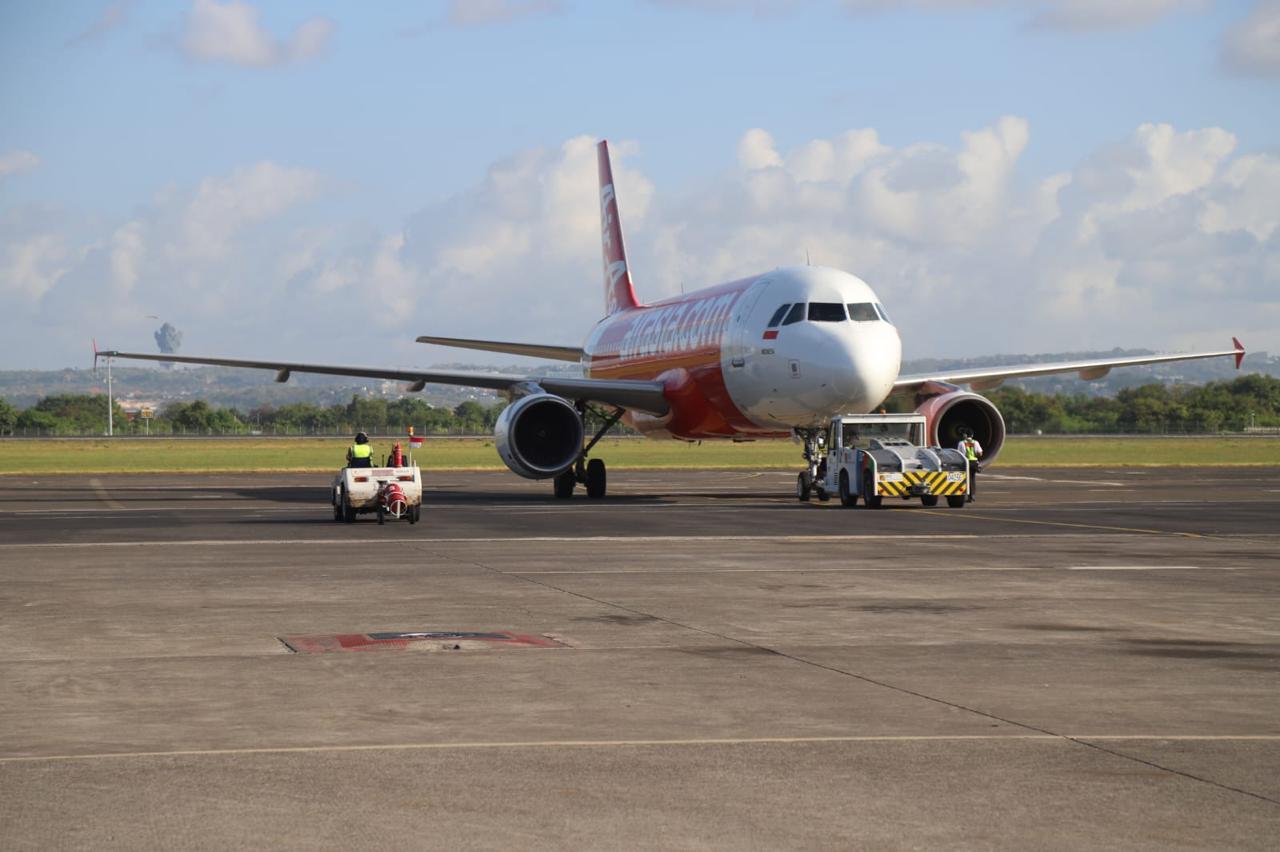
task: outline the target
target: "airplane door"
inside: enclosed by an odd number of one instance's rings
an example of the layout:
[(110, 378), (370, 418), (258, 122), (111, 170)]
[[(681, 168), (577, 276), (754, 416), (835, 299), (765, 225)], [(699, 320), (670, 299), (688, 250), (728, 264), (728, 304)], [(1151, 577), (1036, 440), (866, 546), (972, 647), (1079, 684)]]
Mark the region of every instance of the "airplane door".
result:
[(728, 352), (730, 370), (738, 370), (745, 367), (747, 358), (755, 343), (750, 322), (751, 316), (760, 298), (770, 283), (768, 279), (760, 279), (753, 283), (738, 301), (732, 315), (732, 327)]
[(768, 384), (764, 374), (772, 358), (758, 354), (761, 338), (769, 313), (776, 307), (761, 299), (772, 282), (772, 278), (762, 278), (750, 285), (735, 305), (730, 316), (731, 327), (727, 330), (721, 363), (721, 368), (726, 390), (739, 412), (758, 425), (762, 425), (759, 415)]

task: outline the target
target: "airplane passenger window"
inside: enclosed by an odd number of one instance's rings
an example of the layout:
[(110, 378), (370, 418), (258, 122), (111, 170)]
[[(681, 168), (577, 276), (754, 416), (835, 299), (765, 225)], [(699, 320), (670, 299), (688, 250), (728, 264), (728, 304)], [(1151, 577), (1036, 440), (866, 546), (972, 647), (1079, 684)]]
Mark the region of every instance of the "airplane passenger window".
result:
[(777, 327), (791, 305), (788, 303), (779, 307), (768, 323), (767, 328), (772, 328)]
[(839, 322), (847, 319), (844, 307), (841, 303), (809, 303), (808, 308), (808, 320), (819, 322)]
[(892, 324), (892, 322), (887, 313), (883, 307), (880, 303), (875, 303), (875, 308), (879, 314), (882, 319), (886, 322)]
[(855, 321), (875, 321), (879, 318), (872, 304), (873, 303), (850, 303), (848, 306), (849, 317)]
[(783, 327), (803, 320), (805, 315), (805, 303), (796, 303), (782, 322)]

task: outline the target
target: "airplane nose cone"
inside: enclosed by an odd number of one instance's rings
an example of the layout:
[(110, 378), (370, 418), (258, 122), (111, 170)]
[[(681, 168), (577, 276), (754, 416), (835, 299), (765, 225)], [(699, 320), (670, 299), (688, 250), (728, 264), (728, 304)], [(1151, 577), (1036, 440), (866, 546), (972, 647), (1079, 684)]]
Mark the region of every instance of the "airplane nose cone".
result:
[(850, 411), (868, 410), (882, 402), (891, 391), (900, 367), (901, 343), (895, 328), (887, 323), (852, 323), (841, 330), (837, 346), (833, 347), (831, 386), (840, 399), (836, 405)]

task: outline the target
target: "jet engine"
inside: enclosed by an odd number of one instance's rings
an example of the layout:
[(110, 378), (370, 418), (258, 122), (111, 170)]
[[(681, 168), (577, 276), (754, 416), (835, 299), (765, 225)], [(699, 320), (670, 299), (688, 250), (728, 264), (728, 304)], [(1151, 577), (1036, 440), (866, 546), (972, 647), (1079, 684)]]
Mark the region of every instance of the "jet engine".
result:
[(969, 430), (982, 447), (984, 464), (994, 461), (1005, 441), (1005, 424), (997, 407), (983, 396), (967, 391), (956, 390), (926, 398), (917, 407), (916, 412), (927, 417), (929, 443), (947, 448), (955, 448), (962, 438), (965, 430)]
[(517, 475), (531, 479), (543, 479), (553, 477), (571, 467), (579, 457), (583, 448), (584, 426), (578, 412), (570, 402), (561, 397), (545, 393), (535, 393), (518, 398), (502, 411), (495, 428), (495, 445), (502, 460)]

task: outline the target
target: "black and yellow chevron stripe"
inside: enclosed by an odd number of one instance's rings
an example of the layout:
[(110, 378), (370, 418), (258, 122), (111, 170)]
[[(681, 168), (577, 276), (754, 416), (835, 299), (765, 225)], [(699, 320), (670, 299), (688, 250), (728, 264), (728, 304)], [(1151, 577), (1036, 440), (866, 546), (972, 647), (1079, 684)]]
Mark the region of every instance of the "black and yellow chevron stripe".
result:
[(965, 494), (966, 482), (964, 478), (949, 482), (947, 471), (913, 471), (903, 471), (901, 481), (887, 481), (882, 478), (877, 482), (877, 494), (885, 496), (905, 496), (910, 494), (913, 486), (928, 486), (928, 494), (942, 496)]

